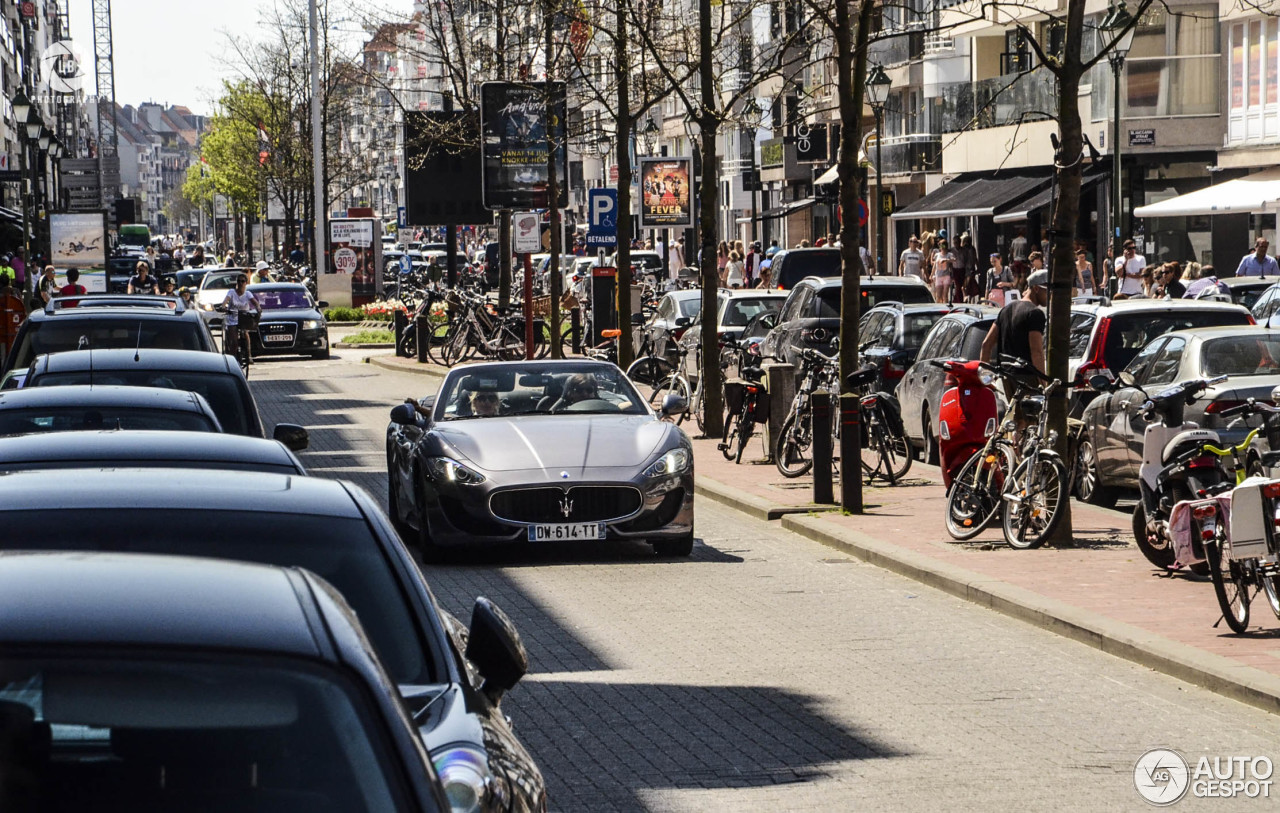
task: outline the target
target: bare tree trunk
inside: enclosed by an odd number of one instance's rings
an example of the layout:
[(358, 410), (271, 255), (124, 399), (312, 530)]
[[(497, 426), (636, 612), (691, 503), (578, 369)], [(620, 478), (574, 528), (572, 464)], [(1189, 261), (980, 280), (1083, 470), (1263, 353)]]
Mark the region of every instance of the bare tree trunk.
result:
[(719, 342), (717, 327), (717, 299), (719, 284), (716, 247), (718, 183), (717, 166), (717, 132), (719, 122), (715, 114), (716, 102), (711, 26), (712, 0), (699, 0), (699, 35), (700, 55), (699, 66), (701, 105), (697, 118), (700, 130), (701, 152), (701, 182), (698, 190), (699, 200), (700, 267), (702, 292), (701, 321), (701, 376), (705, 413), (704, 430), (707, 436), (718, 437), (723, 434), (723, 405)]
[(614, 33), (615, 68), (617, 76), (617, 106), (615, 147), (618, 167), (616, 227), (617, 246), (616, 251), (617, 309), (619, 324), (619, 365), (624, 371), (631, 365), (634, 356), (630, 288), (632, 283), (630, 265), (631, 217), (631, 180), (630, 137), (632, 122), (630, 103), (630, 62), (628, 58), (628, 45), (625, 3), (615, 0), (616, 29)]
[[(504, 208), (499, 215), (499, 309), (506, 309), (510, 306), (512, 279), (512, 211)], [(504, 22), (506, 10), (504, 0), (497, 0), (495, 12), (496, 29), (495, 40), (496, 80), (501, 81), (506, 79), (506, 26)]]
[[(1078, 226), (1083, 150), (1082, 127), (1077, 99), (1082, 71), (1082, 40), (1084, 33), (1085, 0), (1070, 0), (1068, 5), (1062, 66), (1058, 74), (1058, 115), (1061, 143), (1056, 159), (1055, 178), (1057, 196), (1051, 216), (1051, 276), (1047, 346), (1047, 374), (1069, 386), (1068, 374), (1071, 292), (1075, 266), (1072, 241)], [(1057, 432), (1056, 450), (1070, 467), (1073, 463), (1068, 454), (1067, 418), (1068, 408), (1068, 386), (1059, 388), (1048, 400), (1050, 427)], [(1073, 534), (1070, 500), (1063, 494), (1058, 508), (1064, 515), (1049, 543), (1056, 545), (1070, 542)]]

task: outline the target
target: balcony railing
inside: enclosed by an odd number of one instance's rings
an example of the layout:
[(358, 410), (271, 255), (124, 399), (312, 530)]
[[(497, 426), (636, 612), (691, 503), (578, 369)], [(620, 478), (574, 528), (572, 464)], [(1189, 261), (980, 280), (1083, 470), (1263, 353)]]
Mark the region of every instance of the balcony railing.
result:
[[(884, 39), (871, 42), (868, 50), (870, 62), (886, 67), (904, 63), (921, 58), (925, 51), (925, 34), (919, 30), (908, 30)], [(884, 36), (885, 31), (875, 36)]]
[(1056, 112), (1057, 100), (1056, 82), (1047, 70), (1037, 70), (1033, 72), (941, 86), (941, 94), (934, 102), (935, 121), (939, 121), (942, 133), (995, 127), (1048, 118)]
[[(942, 136), (932, 134), (910, 134), (910, 135), (886, 137), (880, 147), (881, 171), (886, 175), (891, 175), (918, 172), (941, 172)], [(873, 143), (866, 158), (874, 163), (876, 159), (876, 151)]]

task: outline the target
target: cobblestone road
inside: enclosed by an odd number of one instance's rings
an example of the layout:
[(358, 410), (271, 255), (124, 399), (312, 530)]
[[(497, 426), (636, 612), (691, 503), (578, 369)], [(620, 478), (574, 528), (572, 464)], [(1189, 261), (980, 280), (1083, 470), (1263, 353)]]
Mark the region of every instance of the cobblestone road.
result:
[[(697, 507), (698, 545), (690, 562), (655, 561), (646, 546), (559, 546), (427, 570), (441, 603), (465, 620), (475, 595), (488, 595), (513, 615), (532, 656), (532, 672), (510, 695), (504, 706), (546, 774), (554, 811), (1002, 810), (1147, 810), (1133, 786), (1134, 762), (1150, 747), (1173, 747), (1187, 757), (1265, 755), (1280, 762), (1280, 719), (1030, 627), (839, 554), (704, 500)], [(253, 385), (266, 423), (298, 421), (311, 429), (312, 449), (302, 456), (314, 475), (352, 479), (380, 496), (385, 494), (384, 434), (388, 408), (405, 396), (427, 394), (433, 381), (353, 363), (358, 351), (339, 351), (331, 362), (272, 361), (255, 366)], [(1275, 800), (1186, 799), (1178, 809), (1272, 810)]]

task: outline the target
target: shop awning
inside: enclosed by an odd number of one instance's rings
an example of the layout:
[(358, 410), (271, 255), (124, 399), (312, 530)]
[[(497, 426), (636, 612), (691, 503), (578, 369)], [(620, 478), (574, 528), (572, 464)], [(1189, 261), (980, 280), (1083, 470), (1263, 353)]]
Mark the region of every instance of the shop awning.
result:
[(21, 224), (22, 220), (22, 215), (20, 212), (4, 207), (0, 206), (0, 221), (8, 222), (16, 224)]
[(1228, 181), (1168, 199), (1136, 208), (1132, 215), (1142, 218), (1152, 217), (1255, 213), (1273, 213), (1280, 204), (1280, 168), (1273, 168), (1246, 177)]
[[(995, 215), (993, 219), (995, 223), (1004, 223), (1025, 221), (1031, 213), (1050, 205), (1055, 193), (1052, 181), (1049, 186), (1018, 203), (1011, 208)], [(1099, 169), (1095, 171), (1086, 170), (1081, 181), (1081, 189), (1082, 193), (1110, 175), (1108, 169)]]
[(835, 164), (827, 170), (814, 181), (814, 185), (830, 185), (838, 182), (838, 173), (839, 165)]
[(1011, 206), (1048, 185), (1050, 179), (1046, 169), (1037, 172), (1015, 173), (964, 173), (891, 215), (892, 220), (976, 216), (990, 216)]
[[(811, 207), (817, 202), (812, 197), (787, 203), (782, 206), (760, 212), (754, 219), (758, 221), (780, 218)], [(752, 222), (753, 218), (749, 216), (737, 218), (735, 223), (744, 224)]]

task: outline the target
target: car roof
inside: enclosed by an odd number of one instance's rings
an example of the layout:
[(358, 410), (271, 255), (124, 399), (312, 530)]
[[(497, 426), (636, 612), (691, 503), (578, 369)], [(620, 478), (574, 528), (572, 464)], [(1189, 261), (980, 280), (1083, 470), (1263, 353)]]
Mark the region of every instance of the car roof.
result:
[(887, 310), (902, 313), (935, 312), (946, 315), (952, 312), (952, 306), (941, 303), (907, 303), (885, 302), (876, 305), (866, 311), (866, 315), (879, 310)]
[(102, 464), (130, 466), (134, 460), (155, 463), (175, 461), (180, 468), (205, 463), (259, 464), (295, 468), (300, 464), (280, 441), (228, 434), (174, 431), (95, 430), (0, 437), (0, 468), (23, 463), (62, 463), (83, 462), (86, 466)]
[(1230, 288), (1239, 287), (1247, 287), (1254, 285), (1261, 287), (1268, 287), (1280, 283), (1280, 277), (1250, 276), (1241, 277), (1219, 278), (1218, 282), (1226, 285)]
[(163, 370), (240, 374), (238, 366), (227, 354), (203, 351), (151, 348), (129, 349), (124, 347), (94, 350), (76, 350), (40, 355), (33, 363), (41, 373), (76, 372), (90, 370), (116, 371), (130, 369)]
[(132, 554), (92, 554), (81, 552), (0, 552), (0, 641), (9, 644), (21, 643), (100, 644), (194, 647), (202, 649), (255, 650), (314, 657), (322, 654), (289, 574), (294, 569), (205, 558)]
[(1104, 316), (1136, 311), (1152, 311), (1186, 309), (1232, 311), (1239, 312), (1242, 306), (1231, 303), (1204, 300), (1131, 299), (1127, 300), (1113, 301), (1109, 304), (1081, 304), (1072, 306), (1072, 311)]
[(99, 508), (118, 508), (124, 499), (131, 508), (174, 510), (174, 506), (189, 506), (194, 498), (202, 509), (292, 514), (351, 519), (361, 519), (363, 515), (343, 481), (288, 474), (221, 470), (103, 467), (76, 469), (74, 479), (69, 483), (67, 469), (19, 471), (0, 477), (0, 528), (5, 509), (48, 504), (49, 494), (57, 494), (58, 509), (85, 510)]
[(258, 283), (250, 284), (246, 289), (250, 291), (298, 291), (307, 292), (306, 287), (302, 283), (280, 282), (272, 282), (268, 283)]
[[(902, 285), (929, 288), (924, 282), (915, 277), (860, 276), (860, 287), (886, 287), (892, 285)], [(840, 276), (831, 277), (809, 276), (801, 280), (797, 285), (807, 284), (818, 289), (822, 289), (834, 287), (842, 287), (843, 280)]]
[(1193, 340), (1205, 341), (1218, 338), (1256, 335), (1260, 337), (1271, 336), (1280, 338), (1280, 334), (1255, 325), (1237, 325), (1235, 326), (1218, 326), (1191, 328), (1167, 332), (1163, 336), (1183, 336)]
[(665, 296), (677, 301), (682, 301), (696, 299), (701, 299), (701, 289), (684, 289), (668, 292)]
[[(178, 297), (138, 296), (138, 302), (132, 305), (123, 303), (121, 295), (111, 295), (111, 304), (98, 305), (94, 301), (95, 295), (91, 294), (76, 298), (80, 304), (71, 308), (59, 307), (49, 310), (38, 308), (28, 315), (28, 321), (41, 321), (52, 318), (60, 321), (79, 320), (118, 319), (126, 315), (129, 319), (166, 320), (190, 318), (189, 314), (199, 319), (199, 314), (194, 308), (172, 307), (162, 304), (157, 304), (157, 300), (164, 299), (173, 302)], [(55, 301), (70, 298), (58, 297)]]
[(723, 289), (719, 289), (719, 295), (724, 296), (730, 299), (739, 298), (764, 298), (785, 299), (788, 294), (786, 291), (769, 288), (757, 288)]
[(789, 256), (794, 255), (800, 255), (818, 253), (840, 253), (840, 249), (835, 247), (825, 246), (809, 247), (789, 249), (782, 249), (775, 254), (775, 259), (777, 253), (785, 253)]
[(142, 409), (163, 409), (212, 414), (211, 410), (198, 394), (174, 389), (130, 386), (68, 385), (69, 386), (32, 387), (0, 392), (0, 408), (51, 407), (70, 406), (74, 407), (103, 406), (124, 406)]

